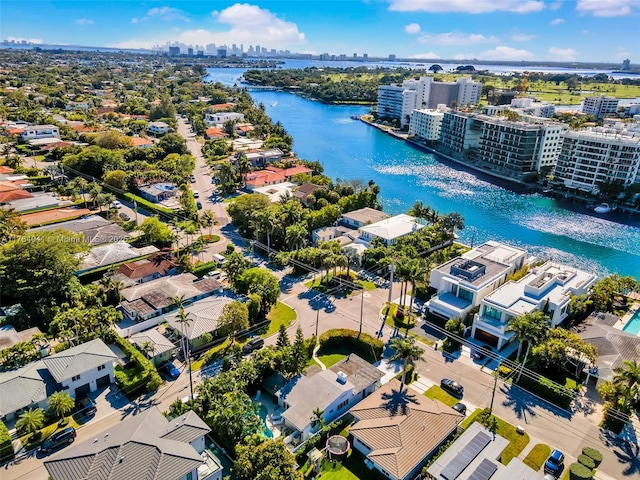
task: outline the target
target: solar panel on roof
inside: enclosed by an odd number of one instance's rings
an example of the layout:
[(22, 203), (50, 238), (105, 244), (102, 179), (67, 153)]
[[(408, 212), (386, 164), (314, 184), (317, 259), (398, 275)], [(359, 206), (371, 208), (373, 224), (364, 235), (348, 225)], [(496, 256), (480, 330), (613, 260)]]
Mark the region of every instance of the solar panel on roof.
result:
[(468, 480), (489, 480), (498, 468), (493, 462), (487, 459), (483, 459), (476, 469), (471, 475)]
[(492, 439), (486, 434), (482, 432), (478, 432), (464, 448), (459, 453), (454, 459), (450, 461), (440, 474), (441, 477), (446, 480), (455, 480), (467, 467)]

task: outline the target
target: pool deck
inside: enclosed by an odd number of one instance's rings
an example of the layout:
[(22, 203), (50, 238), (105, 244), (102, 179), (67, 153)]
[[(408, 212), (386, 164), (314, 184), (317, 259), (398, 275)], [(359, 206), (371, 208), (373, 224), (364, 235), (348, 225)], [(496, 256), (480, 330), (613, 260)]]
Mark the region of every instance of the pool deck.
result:
[(284, 425), (283, 421), (279, 423), (275, 423), (271, 420), (274, 413), (281, 413), (285, 410), (280, 407), (277, 403), (273, 401), (272, 397), (268, 394), (262, 393), (253, 398), (253, 401), (262, 405), (267, 409), (267, 417), (265, 420), (267, 427), (273, 434), (273, 438), (278, 438), (283, 435), (281, 429)]
[(621, 319), (612, 326), (619, 330), (623, 330), (627, 323), (634, 315), (640, 308), (640, 302), (635, 302), (624, 316), (620, 318)]

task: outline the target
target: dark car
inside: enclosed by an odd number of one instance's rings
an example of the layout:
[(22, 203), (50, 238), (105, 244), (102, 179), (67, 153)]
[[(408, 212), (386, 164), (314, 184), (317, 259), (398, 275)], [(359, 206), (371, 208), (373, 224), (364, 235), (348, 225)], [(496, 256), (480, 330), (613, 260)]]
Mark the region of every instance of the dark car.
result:
[(122, 220), (126, 221), (130, 221), (130, 219), (131, 219), (129, 215), (123, 212), (119, 214), (119, 216)]
[(248, 354), (263, 347), (264, 345), (264, 340), (260, 337), (254, 337), (247, 343), (243, 346), (242, 351), (244, 354)]
[(544, 472), (547, 474), (551, 474), (557, 478), (565, 467), (563, 463), (564, 459), (564, 454), (558, 450), (554, 450), (551, 454), (547, 460), (544, 465)]
[(450, 379), (445, 378), (441, 380), (440, 387), (444, 390), (454, 395), (462, 398), (464, 390), (463, 386), (456, 382)]
[(452, 406), (453, 409), (464, 415), (466, 414), (467, 409), (466, 405), (460, 402), (458, 402)]
[(88, 397), (82, 397), (76, 400), (76, 405), (79, 412), (86, 416), (94, 415), (97, 411), (97, 407), (94, 401)]
[(199, 202), (196, 202), (197, 209), (202, 209), (203, 207), (202, 203), (198, 201)]
[(491, 347), (484, 345), (472, 352), (472, 357), (477, 360), (483, 360), (492, 353), (492, 351)]
[(172, 362), (167, 362), (163, 364), (162, 364), (160, 368), (163, 371), (171, 378), (174, 379), (178, 378), (180, 374), (180, 372)]
[(40, 447), (41, 451), (48, 453), (64, 445), (72, 443), (75, 439), (76, 435), (76, 431), (72, 426), (60, 431), (55, 433), (43, 441)]

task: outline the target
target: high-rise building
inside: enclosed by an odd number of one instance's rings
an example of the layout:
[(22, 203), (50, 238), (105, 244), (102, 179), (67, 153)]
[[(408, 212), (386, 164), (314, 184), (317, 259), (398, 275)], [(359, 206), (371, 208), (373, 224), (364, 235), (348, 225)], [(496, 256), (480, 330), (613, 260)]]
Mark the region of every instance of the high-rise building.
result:
[(602, 118), (607, 115), (613, 115), (617, 113), (619, 99), (612, 97), (607, 97), (603, 94), (598, 97), (588, 97), (584, 99), (582, 110), (583, 113), (594, 115), (597, 118)]
[(364, 52), (363, 57), (365, 60), (368, 59), (368, 55), (369, 54), (365, 53)]
[(413, 135), (418, 139), (424, 141), (437, 141), (440, 137), (442, 122), (446, 108), (436, 109), (437, 110), (427, 109), (417, 109), (412, 112), (409, 124), (409, 134)]
[(187, 51), (188, 56), (193, 56), (194, 50), (193, 48), (188, 48)]
[(624, 59), (622, 65), (622, 69), (623, 71), (627, 71), (631, 69), (630, 62), (630, 60), (628, 59)]
[(174, 46), (170, 46), (169, 49), (169, 55), (172, 56), (179, 56), (180, 54), (180, 47)]

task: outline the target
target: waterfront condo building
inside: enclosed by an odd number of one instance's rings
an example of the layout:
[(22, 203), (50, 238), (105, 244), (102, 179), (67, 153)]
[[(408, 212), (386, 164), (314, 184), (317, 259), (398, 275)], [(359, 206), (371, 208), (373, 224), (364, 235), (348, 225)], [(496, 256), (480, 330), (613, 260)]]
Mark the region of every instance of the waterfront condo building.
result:
[(640, 181), (640, 136), (636, 133), (621, 130), (598, 128), (593, 130), (573, 131), (566, 132), (563, 144), (554, 173), (555, 180), (566, 187), (596, 193), (600, 183), (619, 183), (626, 187)]
[(476, 82), (469, 78), (460, 78), (453, 82), (436, 82), (433, 77), (424, 76), (417, 80), (413, 79), (405, 80), (401, 86), (394, 85), (386, 86), (380, 86), (378, 92), (378, 115), (383, 118), (396, 118), (400, 120), (400, 125), (403, 127), (409, 124), (411, 112), (416, 109), (435, 109), (440, 104), (448, 106), (477, 104), (480, 100), (482, 89), (482, 83)]
[(601, 95), (598, 97), (588, 97), (584, 99), (582, 109), (583, 113), (594, 115), (597, 118), (601, 118), (607, 115), (615, 115), (617, 112), (619, 99), (602, 95)]
[(506, 331), (510, 319), (538, 310), (544, 312), (550, 319), (550, 327), (555, 327), (564, 322), (572, 295), (578, 296), (587, 293), (596, 280), (595, 275), (570, 267), (550, 262), (548, 262), (531, 270), (518, 281), (509, 281), (484, 297), (480, 305), (480, 309), (474, 320), (472, 328), (472, 337), (500, 350), (513, 339), (514, 333)]
[(431, 271), (429, 285), (437, 290), (437, 295), (432, 297), (426, 304), (429, 312), (440, 317), (447, 319), (458, 317), (464, 318), (470, 310), (478, 306), (484, 297), (503, 284), (509, 275), (520, 269), (524, 266), (527, 254), (524, 250), (497, 242), (489, 241), (464, 254), (441, 265)]
[(427, 141), (439, 141), (443, 117), (446, 107), (434, 110), (430, 109), (420, 109), (414, 110), (411, 114), (409, 126), (409, 134), (415, 136), (418, 140)]

